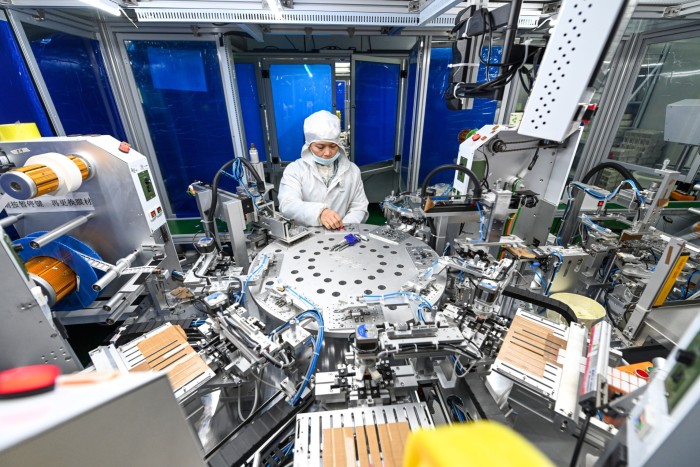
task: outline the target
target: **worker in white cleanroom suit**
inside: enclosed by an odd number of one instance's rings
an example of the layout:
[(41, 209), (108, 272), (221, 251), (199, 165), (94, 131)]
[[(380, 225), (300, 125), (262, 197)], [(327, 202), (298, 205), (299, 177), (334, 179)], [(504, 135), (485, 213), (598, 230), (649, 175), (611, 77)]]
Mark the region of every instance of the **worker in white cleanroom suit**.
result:
[(318, 111), (306, 118), (304, 122), (305, 143), (301, 151), (301, 158), (288, 165), (283, 174), (278, 195), (280, 212), (286, 217), (306, 226), (323, 226), (329, 229), (339, 229), (349, 223), (363, 223), (368, 217), (368, 202), (364, 189), (359, 168), (347, 158), (345, 149), (339, 141), (340, 131), (340, 119), (328, 111)]

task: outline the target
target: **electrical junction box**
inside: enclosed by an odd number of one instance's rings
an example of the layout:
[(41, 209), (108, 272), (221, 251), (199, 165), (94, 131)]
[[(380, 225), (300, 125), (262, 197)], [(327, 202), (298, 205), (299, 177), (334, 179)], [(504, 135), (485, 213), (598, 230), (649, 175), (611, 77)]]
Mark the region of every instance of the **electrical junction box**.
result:
[(695, 146), (700, 145), (700, 99), (688, 99), (670, 104), (666, 107), (666, 116), (664, 132), (664, 137), (665, 141), (673, 142)]

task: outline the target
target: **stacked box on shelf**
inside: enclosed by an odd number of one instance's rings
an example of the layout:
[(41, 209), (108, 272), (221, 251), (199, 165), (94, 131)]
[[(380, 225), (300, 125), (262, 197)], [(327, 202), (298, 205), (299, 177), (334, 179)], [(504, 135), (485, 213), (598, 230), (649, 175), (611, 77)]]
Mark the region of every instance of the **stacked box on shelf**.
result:
[(662, 153), (664, 142), (664, 132), (660, 130), (638, 129), (634, 129), (626, 132), (623, 140), (620, 146), (623, 149), (637, 150), (639, 153), (638, 159), (633, 163), (640, 165), (651, 166), (656, 163)]

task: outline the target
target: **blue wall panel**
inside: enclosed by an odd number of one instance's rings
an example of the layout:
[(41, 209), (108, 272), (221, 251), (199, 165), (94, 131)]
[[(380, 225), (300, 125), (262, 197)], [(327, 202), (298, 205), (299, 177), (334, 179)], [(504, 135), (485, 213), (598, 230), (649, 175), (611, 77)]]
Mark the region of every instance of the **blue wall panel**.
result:
[(260, 160), (265, 161), (267, 157), (267, 146), (263, 131), (260, 113), (260, 103), (257, 83), (256, 78), (256, 65), (253, 63), (236, 62), (235, 67), (237, 86), (242, 109), (242, 116), (244, 124), (246, 140), (249, 149), (251, 143), (255, 144), (258, 151)]
[(126, 140), (126, 136), (121, 122), (107, 77), (98, 41), (33, 25), (25, 25), (25, 31), (28, 36), (34, 56), (66, 134), (101, 134), (110, 135), (120, 140)]
[(394, 64), (356, 60), (354, 77), (355, 95), (354, 138), (355, 147), (351, 148), (356, 164), (364, 165), (393, 159), (395, 155), (396, 123), (397, 118), (400, 65)]
[[(434, 168), (444, 164), (455, 163), (457, 159), (459, 144), (458, 135), (463, 130), (477, 129), (488, 124), (493, 124), (497, 107), (497, 101), (486, 99), (475, 99), (472, 110), (455, 111), (447, 109), (443, 95), (449, 84), (450, 72), (448, 66), (452, 61), (452, 48), (436, 48), (431, 50), (431, 56), (422, 146), (421, 151), (421, 165), (418, 185), (422, 184), (424, 177)], [(442, 182), (451, 183), (454, 178), (454, 173), (444, 172), (432, 178), (431, 184)], [(501, 53), (501, 47), (493, 47), (491, 58), (492, 63), (500, 63)], [(484, 81), (486, 73), (484, 65), (480, 65), (477, 81)], [(497, 75), (498, 67), (491, 67), (489, 71), (492, 79)], [(487, 47), (483, 47), (482, 52), (483, 61), (487, 59)]]
[(304, 142), (303, 125), (304, 119), (316, 111), (323, 110), (333, 112), (333, 99), (334, 87), (331, 66), (324, 64), (273, 64), (269, 67), (274, 109), (275, 126), (280, 157), (282, 161), (291, 161), (299, 159)]
[[(148, 126), (169, 197), (172, 209), (177, 217), (198, 217), (198, 212), (194, 198), (186, 194), (187, 186), (196, 180), (210, 183), (218, 168), (233, 157), (234, 152), (215, 42), (203, 41), (125, 41), (135, 79), (139, 89)], [(175, 89), (165, 89), (154, 82), (154, 69), (173, 66), (168, 60), (180, 61), (185, 51), (189, 57), (196, 56), (204, 72), (204, 91), (199, 77), (195, 76), (189, 83), (185, 75)], [(230, 181), (227, 177), (221, 177), (222, 187)], [(156, 56), (158, 62), (150, 62)]]
[(0, 19), (0, 68), (2, 75), (2, 90), (0, 94), (0, 124), (8, 124), (18, 122), (26, 123), (35, 122), (42, 136), (51, 136), (55, 135), (36, 90), (29, 72), (8, 22)]

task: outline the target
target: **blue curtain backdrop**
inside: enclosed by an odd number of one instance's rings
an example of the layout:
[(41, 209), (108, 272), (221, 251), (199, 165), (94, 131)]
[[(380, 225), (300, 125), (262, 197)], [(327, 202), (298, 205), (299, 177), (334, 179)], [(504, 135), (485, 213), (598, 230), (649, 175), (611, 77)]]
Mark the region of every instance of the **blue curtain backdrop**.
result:
[[(143, 109), (173, 211), (177, 217), (195, 217), (199, 215), (194, 198), (186, 194), (187, 186), (195, 180), (211, 183), (218, 168), (234, 157), (233, 146), (215, 42), (203, 41), (161, 41), (139, 40), (125, 42), (132, 69), (141, 96)], [(226, 177), (221, 177), (222, 187), (230, 180)], [(167, 76), (172, 76), (170, 80), (161, 80)], [(184, 69), (193, 73), (180, 73)]]
[(107, 77), (98, 41), (33, 25), (25, 25), (25, 31), (29, 39), (34, 56), (66, 134), (93, 134), (110, 135), (120, 140), (127, 140)]
[(303, 126), (304, 119), (316, 111), (323, 110), (333, 112), (333, 100), (334, 86), (331, 65), (327, 64), (270, 64), (270, 75), (275, 122), (279, 155), (282, 161), (292, 161), (299, 158), (304, 141)]
[(19, 122), (24, 123), (35, 122), (42, 136), (54, 136), (55, 134), (48, 119), (20, 50), (17, 44), (9, 23), (0, 18), (0, 70), (2, 70), (2, 92), (0, 92), (0, 124), (9, 124)]
[(355, 127), (353, 127), (355, 147), (351, 148), (356, 165), (364, 165), (384, 161), (393, 160), (395, 153), (395, 144), (397, 125), (398, 96), (400, 73), (400, 64), (394, 64), (356, 60), (354, 80), (355, 92)]
[(260, 103), (257, 83), (256, 78), (256, 63), (235, 62), (235, 68), (238, 92), (241, 104), (246, 140), (249, 149), (252, 142), (258, 151), (260, 160), (265, 161), (267, 157), (267, 146), (264, 135), (260, 114)]
[[(459, 146), (458, 136), (461, 131), (467, 129), (477, 129), (488, 124), (493, 124), (497, 107), (497, 101), (486, 99), (475, 99), (472, 110), (455, 111), (447, 109), (443, 95), (449, 85), (450, 73), (448, 66), (452, 61), (452, 48), (433, 48), (431, 52), (431, 56), (428, 87), (426, 99), (426, 110), (424, 124), (419, 181), (419, 186), (430, 171), (441, 165), (456, 162)], [(431, 183), (451, 183), (454, 178), (454, 173), (444, 172), (432, 178)], [(493, 47), (491, 55), (491, 63), (500, 63), (501, 55), (501, 47)], [(480, 65), (477, 78), (479, 82), (485, 81), (486, 75), (485, 65)], [(498, 67), (491, 67), (489, 73), (492, 80), (498, 73)], [(485, 62), (487, 57), (488, 47), (483, 47), (482, 52), (482, 57)]]

